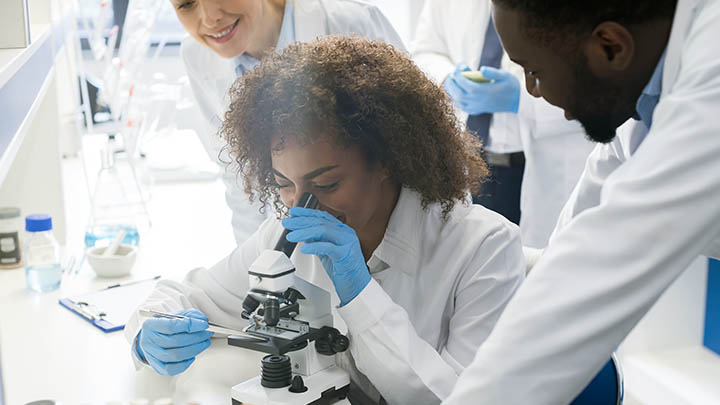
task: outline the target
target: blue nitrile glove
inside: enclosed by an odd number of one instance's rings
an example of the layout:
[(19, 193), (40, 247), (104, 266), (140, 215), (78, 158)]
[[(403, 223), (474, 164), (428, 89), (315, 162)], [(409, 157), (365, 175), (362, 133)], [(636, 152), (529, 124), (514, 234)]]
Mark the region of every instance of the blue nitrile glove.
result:
[(140, 358), (145, 360), (154, 370), (160, 374), (174, 376), (186, 370), (194, 361), (196, 356), (210, 346), (210, 338), (214, 332), (205, 331), (208, 327), (208, 318), (200, 311), (193, 309), (179, 311), (175, 314), (191, 317), (191, 319), (150, 318), (145, 320), (137, 337), (137, 351)]
[(283, 220), (283, 226), (292, 231), (287, 236), (287, 240), (291, 242), (305, 242), (301, 249), (301, 253), (317, 255), (321, 260), (325, 269), (332, 281), (343, 306), (356, 297), (367, 285), (371, 279), (361, 248), (358, 238), (354, 230), (331, 215), (323, 211), (296, 207), (292, 207), (289, 212), (291, 217)]
[(480, 71), (483, 76), (492, 81), (485, 83), (476, 83), (462, 76), (461, 72), (470, 70), (468, 66), (462, 63), (456, 67), (454, 72), (446, 77), (444, 84), (445, 90), (457, 106), (469, 114), (474, 115), (485, 113), (510, 112), (517, 113), (520, 99), (520, 84), (518, 79), (510, 73), (505, 71), (482, 65)]

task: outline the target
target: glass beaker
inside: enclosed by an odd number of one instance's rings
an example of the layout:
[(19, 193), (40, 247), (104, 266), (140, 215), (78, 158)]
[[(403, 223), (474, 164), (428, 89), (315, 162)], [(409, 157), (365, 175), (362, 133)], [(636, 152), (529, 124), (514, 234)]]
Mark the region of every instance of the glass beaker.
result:
[(120, 171), (116, 164), (115, 157), (117, 147), (113, 136), (109, 136), (108, 143), (101, 153), (101, 168), (98, 174), (92, 199), (91, 217), (87, 226), (85, 236), (85, 247), (107, 246), (121, 229), (127, 233), (122, 242), (123, 244), (134, 245), (139, 245), (139, 236), (138, 225), (149, 219), (138, 180), (133, 167), (126, 168), (129, 170)]

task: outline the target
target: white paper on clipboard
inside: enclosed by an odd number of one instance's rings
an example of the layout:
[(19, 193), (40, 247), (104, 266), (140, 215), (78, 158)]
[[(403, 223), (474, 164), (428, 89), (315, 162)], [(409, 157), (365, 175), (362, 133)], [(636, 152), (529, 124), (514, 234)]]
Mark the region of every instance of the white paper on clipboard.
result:
[(87, 308), (96, 313), (104, 313), (103, 319), (113, 325), (124, 325), (135, 311), (148, 296), (156, 285), (157, 279), (151, 279), (138, 282), (132, 282), (127, 285), (121, 285), (108, 288), (93, 292), (78, 295), (68, 298), (76, 304), (83, 303), (87, 304)]

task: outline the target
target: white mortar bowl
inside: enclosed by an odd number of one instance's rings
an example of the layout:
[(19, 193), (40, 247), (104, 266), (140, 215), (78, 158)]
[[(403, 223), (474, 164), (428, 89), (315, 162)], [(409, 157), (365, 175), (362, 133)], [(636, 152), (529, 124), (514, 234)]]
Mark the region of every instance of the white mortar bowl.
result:
[(86, 254), (89, 264), (99, 277), (104, 277), (108, 278), (125, 276), (130, 273), (136, 260), (137, 252), (137, 247), (130, 245), (120, 245), (114, 255), (107, 257), (101, 256), (107, 247), (96, 247), (89, 249)]

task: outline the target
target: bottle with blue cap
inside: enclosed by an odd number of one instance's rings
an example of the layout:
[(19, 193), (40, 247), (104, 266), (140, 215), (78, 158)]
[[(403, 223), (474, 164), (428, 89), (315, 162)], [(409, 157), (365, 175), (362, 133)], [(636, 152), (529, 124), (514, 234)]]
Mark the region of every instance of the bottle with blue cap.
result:
[(27, 287), (31, 290), (38, 292), (52, 291), (59, 288), (62, 276), (62, 269), (60, 263), (60, 248), (58, 243), (52, 233), (52, 219), (50, 215), (44, 214), (32, 214), (25, 218), (25, 228), (28, 233), (24, 251), (26, 262), (26, 277)]

